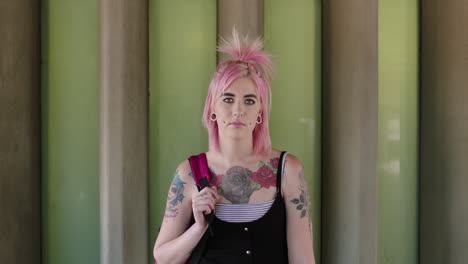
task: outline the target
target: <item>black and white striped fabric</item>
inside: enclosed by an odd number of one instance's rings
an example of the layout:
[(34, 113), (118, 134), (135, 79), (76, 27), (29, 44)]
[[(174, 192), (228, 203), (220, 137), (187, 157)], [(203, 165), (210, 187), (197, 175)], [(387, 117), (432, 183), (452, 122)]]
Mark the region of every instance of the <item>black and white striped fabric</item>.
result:
[(270, 209), (272, 204), (273, 204), (274, 200), (264, 202), (256, 203), (250, 203), (230, 204), (224, 203), (216, 204), (215, 214), (217, 218), (227, 222), (238, 223), (249, 222), (257, 220), (263, 216)]

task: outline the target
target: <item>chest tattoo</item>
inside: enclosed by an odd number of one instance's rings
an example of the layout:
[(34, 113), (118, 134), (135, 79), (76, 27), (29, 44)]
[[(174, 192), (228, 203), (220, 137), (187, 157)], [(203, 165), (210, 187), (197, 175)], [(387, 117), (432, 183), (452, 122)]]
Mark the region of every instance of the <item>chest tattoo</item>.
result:
[(267, 162), (259, 161), (259, 169), (255, 172), (240, 166), (234, 166), (227, 170), (225, 175), (217, 175), (212, 169), (211, 179), (210, 181), (212, 185), (218, 186), (218, 192), (225, 197), (225, 199), (233, 203), (248, 203), (253, 192), (262, 188), (269, 188), (272, 186), (276, 187), (276, 176), (278, 164), (278, 158), (274, 158)]
[(260, 184), (257, 183), (252, 180), (252, 172), (248, 169), (238, 166), (236, 166), (229, 169), (223, 179), (222, 188), (224, 197), (233, 203), (248, 203), (250, 197), (254, 191), (261, 188)]

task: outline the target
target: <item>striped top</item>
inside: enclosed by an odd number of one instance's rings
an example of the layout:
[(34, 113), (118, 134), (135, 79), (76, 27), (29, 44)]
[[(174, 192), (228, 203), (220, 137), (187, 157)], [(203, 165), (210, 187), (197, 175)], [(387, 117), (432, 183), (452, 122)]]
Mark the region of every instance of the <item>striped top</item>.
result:
[(251, 222), (259, 219), (266, 214), (273, 204), (274, 200), (269, 201), (256, 203), (242, 203), (236, 204), (220, 203), (215, 205), (215, 214), (217, 218), (224, 221), (234, 223), (238, 223)]

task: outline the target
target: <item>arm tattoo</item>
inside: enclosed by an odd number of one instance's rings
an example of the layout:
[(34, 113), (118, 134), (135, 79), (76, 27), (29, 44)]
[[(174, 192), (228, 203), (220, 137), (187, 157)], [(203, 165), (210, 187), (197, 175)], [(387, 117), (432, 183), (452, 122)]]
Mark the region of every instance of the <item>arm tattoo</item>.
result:
[(178, 207), (182, 202), (185, 197), (183, 193), (184, 191), (184, 186), (186, 183), (180, 179), (178, 171), (176, 171), (168, 194), (167, 200), (167, 204), (166, 208), (165, 217), (168, 217), (172, 218), (177, 216), (179, 212)]
[(310, 210), (310, 206), (309, 195), (307, 189), (307, 183), (305, 180), (304, 175), (303, 168), (302, 168), (299, 174), (300, 183), (299, 190), (299, 197), (291, 200), (290, 202), (291, 202), (296, 205), (296, 209), (301, 212), (300, 213), (300, 218), (307, 216), (311, 219)]

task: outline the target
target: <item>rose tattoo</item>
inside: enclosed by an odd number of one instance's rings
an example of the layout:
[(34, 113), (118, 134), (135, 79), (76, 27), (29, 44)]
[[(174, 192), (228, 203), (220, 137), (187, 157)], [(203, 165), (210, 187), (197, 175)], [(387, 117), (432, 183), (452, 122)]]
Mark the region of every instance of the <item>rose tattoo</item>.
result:
[(223, 182), (221, 185), (223, 190), (223, 194), (226, 199), (233, 203), (248, 203), (250, 197), (254, 191), (261, 188), (260, 184), (252, 180), (252, 172), (248, 169), (238, 166), (236, 166), (229, 169), (224, 177)]

